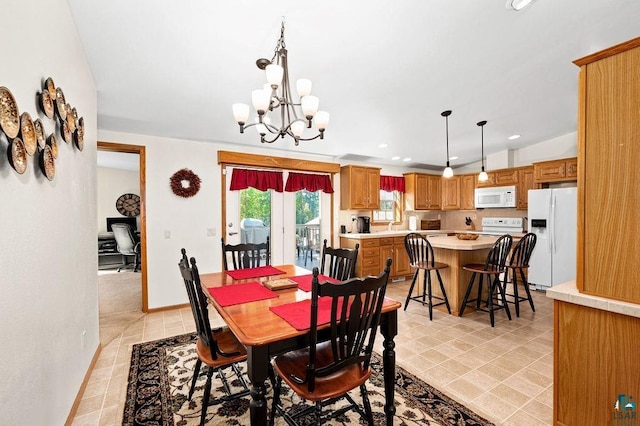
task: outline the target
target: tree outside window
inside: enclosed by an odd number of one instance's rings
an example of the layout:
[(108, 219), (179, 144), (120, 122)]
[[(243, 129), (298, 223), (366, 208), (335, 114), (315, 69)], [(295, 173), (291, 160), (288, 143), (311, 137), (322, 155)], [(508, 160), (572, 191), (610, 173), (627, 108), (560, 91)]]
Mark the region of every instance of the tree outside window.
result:
[(380, 190), (380, 209), (372, 211), (373, 222), (382, 222), (387, 223), (391, 222), (398, 223), (402, 221), (401, 209), (402, 203), (402, 193), (398, 191), (389, 192)]

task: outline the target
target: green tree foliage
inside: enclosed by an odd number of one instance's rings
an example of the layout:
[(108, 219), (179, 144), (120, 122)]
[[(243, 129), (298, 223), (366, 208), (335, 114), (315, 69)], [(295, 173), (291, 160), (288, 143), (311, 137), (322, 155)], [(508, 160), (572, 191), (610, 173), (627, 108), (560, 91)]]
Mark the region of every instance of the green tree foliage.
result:
[(319, 192), (309, 192), (305, 190), (296, 192), (296, 224), (302, 224), (306, 223), (312, 219), (318, 217), (320, 213), (319, 202)]
[[(270, 191), (260, 191), (254, 188), (249, 188), (241, 191), (240, 198), (240, 210), (241, 218), (253, 218), (262, 220), (266, 226), (270, 226), (271, 222), (271, 196)], [(303, 224), (319, 216), (320, 212), (320, 199), (319, 192), (310, 192), (304, 190), (296, 192), (296, 224)]]

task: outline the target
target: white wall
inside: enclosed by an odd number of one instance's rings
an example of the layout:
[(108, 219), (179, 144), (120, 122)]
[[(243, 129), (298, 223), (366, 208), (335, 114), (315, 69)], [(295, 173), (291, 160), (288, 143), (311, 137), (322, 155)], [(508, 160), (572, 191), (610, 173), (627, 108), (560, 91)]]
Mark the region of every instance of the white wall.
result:
[[(3, 56), (0, 66), (0, 84), (12, 90), (20, 111), (42, 119), (47, 134), (55, 131), (55, 122), (38, 111), (35, 94), (40, 91), (43, 80), (50, 76), (64, 91), (67, 101), (84, 117), (86, 129), (84, 152), (63, 142), (58, 132), (59, 153), (54, 181), (48, 181), (38, 169), (37, 157), (29, 157), (27, 172), (19, 176), (7, 162), (7, 138), (0, 135), (0, 193), (2, 197), (0, 212), (0, 281), (2, 289), (0, 300), (0, 341), (4, 347), (0, 372), (0, 425), (63, 425), (98, 345), (96, 207), (96, 91), (66, 0), (11, 0), (2, 2), (1, 11), (4, 19), (0, 28)], [(84, 330), (84, 347), (80, 346)]]
[[(106, 217), (123, 217), (116, 208), (116, 201), (122, 194), (129, 193), (140, 195), (139, 184), (139, 172), (103, 167), (97, 167), (97, 219), (98, 233), (102, 233), (106, 232)], [(140, 220), (137, 216), (138, 228), (140, 230)], [(138, 157), (138, 154), (127, 154), (132, 156)]]

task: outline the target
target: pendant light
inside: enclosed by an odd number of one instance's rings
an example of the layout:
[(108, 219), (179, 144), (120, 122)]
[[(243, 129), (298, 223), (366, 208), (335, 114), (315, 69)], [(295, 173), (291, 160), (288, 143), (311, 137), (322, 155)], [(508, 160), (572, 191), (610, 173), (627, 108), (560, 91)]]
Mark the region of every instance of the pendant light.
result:
[(446, 166), (443, 173), (443, 177), (448, 178), (452, 177), (454, 173), (453, 172), (452, 168), (450, 167), (449, 156), (449, 150), (448, 127), (448, 117), (451, 115), (452, 111), (450, 110), (446, 110), (441, 113), (441, 116), (445, 117), (446, 125), (446, 153), (447, 157)]
[(480, 182), (484, 182), (488, 180), (488, 176), (485, 170), (484, 162), (483, 141), (483, 130), (484, 124), (485, 126), (487, 122), (488, 121), (484, 120), (477, 123), (477, 126), (481, 127), (481, 165), (482, 163), (481, 171), (478, 176), (478, 181)]

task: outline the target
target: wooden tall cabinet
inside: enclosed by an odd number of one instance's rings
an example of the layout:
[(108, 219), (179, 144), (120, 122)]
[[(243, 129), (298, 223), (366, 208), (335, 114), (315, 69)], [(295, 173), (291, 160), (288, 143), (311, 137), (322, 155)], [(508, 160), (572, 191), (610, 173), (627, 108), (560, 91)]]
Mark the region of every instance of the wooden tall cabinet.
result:
[(418, 173), (404, 173), (405, 181), (405, 192), (404, 196), (405, 206), (405, 210), (441, 210), (441, 177), (437, 175), (433, 175)]
[(586, 293), (640, 304), (640, 287), (637, 283), (637, 260), (640, 256), (640, 222), (637, 217), (640, 206), (640, 192), (638, 188), (640, 173), (637, 163), (640, 156), (640, 68), (640, 37), (631, 41), (574, 62), (581, 67), (579, 83), (578, 182), (578, 203), (584, 207), (579, 209), (578, 224), (578, 262), (577, 281), (578, 289)]
[(450, 178), (441, 178), (442, 192), (442, 202), (441, 206), (442, 210), (456, 210), (460, 209), (460, 205), (461, 183), (460, 176), (454, 176)]
[(360, 166), (349, 165), (341, 167), (340, 176), (340, 184), (341, 190), (340, 196), (341, 210), (347, 210), (378, 209), (380, 205), (380, 169)]
[(528, 191), (531, 189), (536, 189), (537, 185), (534, 181), (534, 173), (533, 166), (525, 166), (517, 169), (517, 204), (516, 208), (522, 210), (528, 210)]

